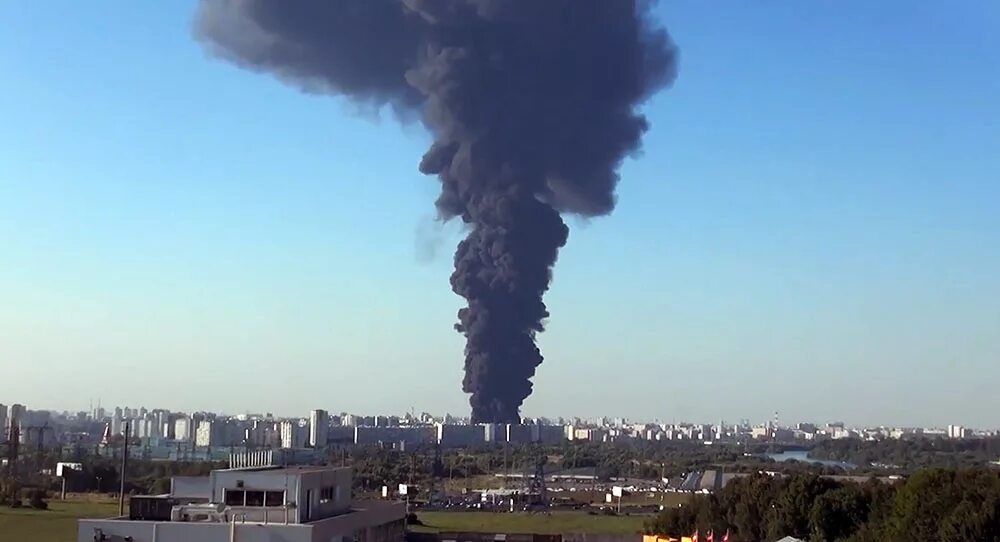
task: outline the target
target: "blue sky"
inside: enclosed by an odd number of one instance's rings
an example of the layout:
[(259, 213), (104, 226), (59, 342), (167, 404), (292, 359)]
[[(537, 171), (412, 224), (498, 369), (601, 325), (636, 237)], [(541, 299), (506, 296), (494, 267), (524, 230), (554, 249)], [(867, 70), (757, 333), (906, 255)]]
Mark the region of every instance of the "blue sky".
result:
[[(1000, 352), (1000, 5), (994, 2), (714, 2), (664, 1), (657, 10), (681, 49), (680, 78), (645, 108), (652, 124), (643, 155), (625, 164), (616, 213), (591, 221), (569, 218), (572, 230), (547, 299), (552, 317), (540, 343), (546, 358), (523, 412), (528, 415), (615, 415), (669, 421), (781, 417), (863, 423), (998, 425)], [(194, 2), (107, 2), (8, 2), (0, 5), (0, 360), (0, 402), (61, 409), (86, 409), (89, 400), (180, 409), (265, 410), (291, 415), (317, 407), (358, 412), (425, 410), (466, 414), (466, 396), (460, 392), (463, 338), (450, 329), (461, 301), (448, 287), (452, 251), (461, 231), (432, 222), (436, 182), (415, 170), (428, 138), (418, 125), (401, 126), (331, 97), (308, 95), (206, 56), (190, 34)]]

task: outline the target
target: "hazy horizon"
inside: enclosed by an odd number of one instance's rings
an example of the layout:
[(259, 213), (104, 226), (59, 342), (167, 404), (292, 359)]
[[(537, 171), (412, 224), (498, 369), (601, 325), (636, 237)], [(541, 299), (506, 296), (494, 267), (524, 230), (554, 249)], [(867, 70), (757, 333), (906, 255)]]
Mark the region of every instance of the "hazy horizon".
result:
[[(538, 342), (545, 358), (521, 414), (690, 421), (783, 420), (864, 424), (998, 427), (1000, 364), (1000, 120), (1000, 5), (985, 0), (938, 7), (895, 0), (881, 3), (730, 5), (727, 10), (694, 1), (662, 2), (657, 11), (681, 51), (678, 81), (644, 109), (652, 124), (641, 155), (625, 163), (614, 214), (589, 221), (569, 216), (570, 233), (545, 300), (552, 315)], [(343, 100), (303, 93), (207, 56), (191, 36), (194, 1), (141, 5), (118, 0), (99, 4), (65, 4), (58, 12), (42, 3), (14, 2), (0, 8), (8, 30), (0, 35), (0, 119), (0, 396), (1, 403), (79, 412), (93, 399), (125, 406), (294, 415), (316, 408), (359, 413), (445, 412), (465, 416), (470, 408), (461, 388), (464, 338), (452, 329), (461, 300), (448, 286), (460, 226), (433, 222), (438, 181), (416, 171), (429, 138), (416, 123), (401, 126), (391, 115), (360, 111)]]

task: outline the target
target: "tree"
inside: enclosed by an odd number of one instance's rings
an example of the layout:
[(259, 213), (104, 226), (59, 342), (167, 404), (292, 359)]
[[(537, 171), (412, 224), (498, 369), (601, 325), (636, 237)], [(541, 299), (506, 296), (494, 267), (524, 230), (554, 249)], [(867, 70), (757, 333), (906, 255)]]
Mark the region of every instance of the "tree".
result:
[(852, 485), (847, 485), (822, 494), (816, 498), (809, 515), (810, 530), (813, 540), (826, 541), (830, 542), (845, 539), (855, 534), (867, 522), (871, 508), (871, 499), (862, 486)]
[(813, 475), (797, 475), (790, 477), (774, 501), (769, 513), (768, 530), (771, 537), (776, 539), (785, 536), (793, 536), (799, 538), (806, 538), (810, 532), (810, 516), (813, 508), (818, 498), (839, 486), (829, 479)]

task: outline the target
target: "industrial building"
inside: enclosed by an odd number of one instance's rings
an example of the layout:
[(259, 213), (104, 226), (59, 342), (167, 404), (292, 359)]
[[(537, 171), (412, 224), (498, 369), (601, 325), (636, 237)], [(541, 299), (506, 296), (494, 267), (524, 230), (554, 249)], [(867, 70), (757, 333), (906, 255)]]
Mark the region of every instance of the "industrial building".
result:
[[(405, 504), (384, 501), (352, 502), (351, 491), (352, 476), (349, 468), (301, 466), (282, 467), (270, 465), (214, 470), (208, 477), (174, 477), (170, 494), (130, 499), (128, 516), (108, 519), (85, 519), (79, 521), (77, 540), (81, 542), (101, 541), (160, 542), (262, 542), (278, 540), (286, 542), (402, 542), (405, 529)], [(270, 454), (254, 454), (233, 463), (254, 465), (261, 458), (271, 459)]]

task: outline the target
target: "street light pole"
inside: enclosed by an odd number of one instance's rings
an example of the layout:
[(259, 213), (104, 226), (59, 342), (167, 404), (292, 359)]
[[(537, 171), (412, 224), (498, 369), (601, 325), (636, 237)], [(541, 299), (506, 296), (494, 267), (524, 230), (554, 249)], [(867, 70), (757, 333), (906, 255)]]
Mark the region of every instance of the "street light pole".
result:
[(123, 452), (122, 457), (120, 477), (119, 508), (119, 517), (124, 517), (125, 513), (125, 481), (128, 458), (128, 449), (130, 433), (130, 421), (125, 421)]

